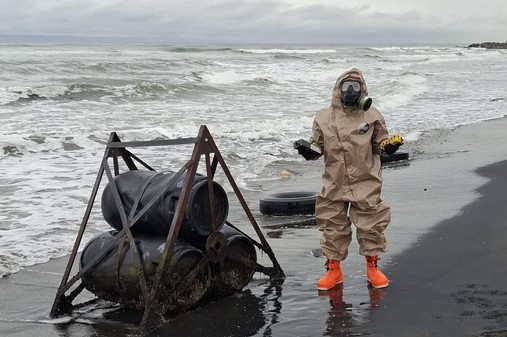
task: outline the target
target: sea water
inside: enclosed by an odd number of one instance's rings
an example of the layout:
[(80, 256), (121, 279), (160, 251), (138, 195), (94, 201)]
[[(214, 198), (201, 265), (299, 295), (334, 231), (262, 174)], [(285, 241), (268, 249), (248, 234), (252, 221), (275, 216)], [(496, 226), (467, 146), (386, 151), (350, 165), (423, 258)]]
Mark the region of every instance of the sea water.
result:
[[(391, 133), (399, 132), (408, 140), (414, 139), (426, 129), (447, 128), (503, 116), (506, 110), (507, 81), (507, 51), (501, 50), (469, 49), (458, 45), (420, 46), (291, 46), (272, 45), (218, 46), (124, 45), (2, 44), (0, 51), (0, 277), (18, 271), (25, 266), (41, 263), (70, 252), (90, 194), (108, 138), (114, 130), (123, 141), (195, 137), (201, 125), (207, 125), (240, 188), (255, 189), (255, 181), (260, 180), (267, 165), (282, 161), (302, 162), (291, 145), (296, 139), (310, 137), (313, 117), (318, 110), (329, 106), (336, 77), (353, 66), (362, 70), (375, 106), (382, 112)], [(192, 145), (146, 148), (133, 152), (158, 170), (178, 170), (190, 157)], [(92, 235), (105, 229), (91, 226), (87, 233)], [(91, 217), (96, 220), (101, 219), (100, 208)]]

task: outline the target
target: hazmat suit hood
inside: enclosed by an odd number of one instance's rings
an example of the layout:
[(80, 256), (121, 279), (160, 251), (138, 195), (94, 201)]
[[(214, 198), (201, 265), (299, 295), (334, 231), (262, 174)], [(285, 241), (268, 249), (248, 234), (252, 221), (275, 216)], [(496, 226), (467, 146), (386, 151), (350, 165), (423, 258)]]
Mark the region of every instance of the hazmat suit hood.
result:
[(344, 72), (341, 76), (337, 78), (334, 88), (332, 93), (331, 106), (333, 110), (340, 109), (347, 113), (351, 113), (356, 112), (361, 110), (357, 107), (344, 106), (341, 100), (341, 87), (342, 83), (346, 80), (355, 80), (361, 83), (361, 96), (368, 96), (368, 92), (365, 80), (361, 71), (357, 68), (353, 68), (348, 71)]

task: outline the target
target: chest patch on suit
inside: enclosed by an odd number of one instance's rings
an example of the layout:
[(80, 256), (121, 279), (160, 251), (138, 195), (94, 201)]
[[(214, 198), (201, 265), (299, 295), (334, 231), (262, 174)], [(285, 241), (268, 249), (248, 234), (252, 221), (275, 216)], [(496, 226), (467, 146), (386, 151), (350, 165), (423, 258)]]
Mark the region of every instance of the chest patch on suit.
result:
[(360, 124), (359, 123), (358, 129), (358, 133), (362, 135), (362, 134), (366, 133), (369, 129), (369, 124), (365, 122), (364, 122)]

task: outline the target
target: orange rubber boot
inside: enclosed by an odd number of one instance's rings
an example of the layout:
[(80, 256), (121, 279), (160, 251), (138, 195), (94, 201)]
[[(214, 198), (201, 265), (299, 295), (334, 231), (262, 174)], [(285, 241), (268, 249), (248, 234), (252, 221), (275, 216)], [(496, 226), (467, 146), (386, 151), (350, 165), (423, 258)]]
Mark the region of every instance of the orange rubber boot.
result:
[(340, 261), (333, 260), (327, 259), (325, 264), (327, 273), (317, 281), (317, 290), (328, 290), (339, 284), (343, 282), (343, 277), (342, 272), (340, 266)]
[(378, 257), (376, 256), (366, 256), (367, 265), (366, 268), (367, 278), (368, 280), (374, 288), (384, 288), (388, 286), (388, 280), (386, 276), (379, 270), (377, 265)]

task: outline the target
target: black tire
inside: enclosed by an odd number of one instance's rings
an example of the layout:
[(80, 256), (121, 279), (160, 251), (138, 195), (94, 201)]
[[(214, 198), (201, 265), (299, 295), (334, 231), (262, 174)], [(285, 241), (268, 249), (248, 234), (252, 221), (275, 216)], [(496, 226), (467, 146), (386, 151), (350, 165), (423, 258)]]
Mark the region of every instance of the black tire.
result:
[(312, 192), (282, 192), (272, 194), (267, 197), (261, 199), (259, 203), (259, 209), (262, 214), (282, 216), (285, 215), (298, 215), (315, 214), (315, 204), (318, 193)]
[(384, 163), (398, 161), (404, 160), (408, 160), (409, 158), (409, 153), (404, 151), (398, 151), (390, 155), (383, 153), (381, 157), (381, 162)]

